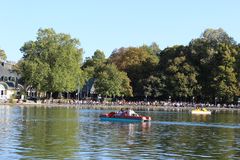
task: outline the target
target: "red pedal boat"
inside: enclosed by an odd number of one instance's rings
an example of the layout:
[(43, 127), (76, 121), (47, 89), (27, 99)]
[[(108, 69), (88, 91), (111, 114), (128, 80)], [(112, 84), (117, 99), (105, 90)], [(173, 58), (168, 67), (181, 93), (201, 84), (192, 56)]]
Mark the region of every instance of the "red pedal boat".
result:
[(101, 114), (100, 117), (101, 120), (114, 121), (134, 122), (146, 122), (151, 121), (151, 117), (147, 116), (135, 115), (131, 116), (125, 115), (127, 114), (119, 116), (115, 113), (117, 112), (111, 112), (107, 114)]

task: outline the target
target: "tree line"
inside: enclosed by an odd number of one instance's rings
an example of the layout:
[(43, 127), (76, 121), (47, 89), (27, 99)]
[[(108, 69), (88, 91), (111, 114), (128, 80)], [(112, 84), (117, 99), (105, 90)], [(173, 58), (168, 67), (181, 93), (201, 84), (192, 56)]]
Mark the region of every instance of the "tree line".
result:
[[(84, 61), (82, 60), (83, 50), (80, 46), (80, 41), (67, 34), (61, 33), (57, 33), (51, 28), (38, 30), (36, 40), (26, 42), (20, 49), (23, 54), (22, 58), (18, 63), (16, 69), (21, 75), (21, 83), (27, 86), (32, 86), (40, 92), (46, 92), (51, 93), (56, 92), (60, 93), (65, 92), (75, 92), (79, 86), (83, 87), (90, 78), (95, 80), (94, 85), (96, 93), (104, 97), (120, 97), (140, 99), (146, 98), (153, 100), (168, 100), (189, 101), (193, 100), (204, 102), (212, 102), (216, 101), (224, 103), (230, 103), (235, 101), (238, 97), (240, 93), (240, 45), (222, 29), (206, 29), (199, 38), (191, 40), (188, 45), (177, 45), (161, 50), (155, 42), (150, 45), (144, 45), (137, 47), (122, 47), (114, 50), (107, 59), (101, 50), (96, 50), (92, 57), (87, 57)], [(1, 49), (2, 59), (6, 59)]]

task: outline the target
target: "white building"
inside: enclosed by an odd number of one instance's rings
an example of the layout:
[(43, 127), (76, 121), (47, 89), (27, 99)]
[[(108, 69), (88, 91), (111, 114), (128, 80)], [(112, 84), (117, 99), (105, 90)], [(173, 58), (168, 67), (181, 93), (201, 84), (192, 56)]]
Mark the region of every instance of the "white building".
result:
[(12, 96), (13, 95), (17, 93), (18, 80), (20, 76), (13, 70), (13, 67), (14, 63), (12, 62), (5, 62), (1, 61), (0, 64), (0, 100), (4, 100), (4, 101), (11, 98)]

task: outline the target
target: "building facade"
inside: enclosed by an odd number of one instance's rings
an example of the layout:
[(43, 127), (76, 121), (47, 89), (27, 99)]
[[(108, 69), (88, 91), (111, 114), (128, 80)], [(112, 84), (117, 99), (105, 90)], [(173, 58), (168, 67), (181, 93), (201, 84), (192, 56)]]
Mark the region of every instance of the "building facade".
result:
[(15, 63), (11, 62), (7, 62), (1, 61), (0, 64), (0, 100), (5, 100), (10, 99), (13, 95), (17, 93), (18, 87), (18, 81), (20, 77), (17, 73), (18, 72), (14, 71), (13, 67)]

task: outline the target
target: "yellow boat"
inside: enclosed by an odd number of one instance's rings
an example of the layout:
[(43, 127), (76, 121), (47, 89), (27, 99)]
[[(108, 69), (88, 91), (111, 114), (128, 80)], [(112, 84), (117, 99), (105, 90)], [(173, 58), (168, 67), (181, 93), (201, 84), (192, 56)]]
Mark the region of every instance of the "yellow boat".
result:
[(210, 115), (211, 113), (211, 111), (209, 111), (205, 108), (201, 109), (203, 110), (199, 109), (192, 110), (192, 114), (197, 114)]

